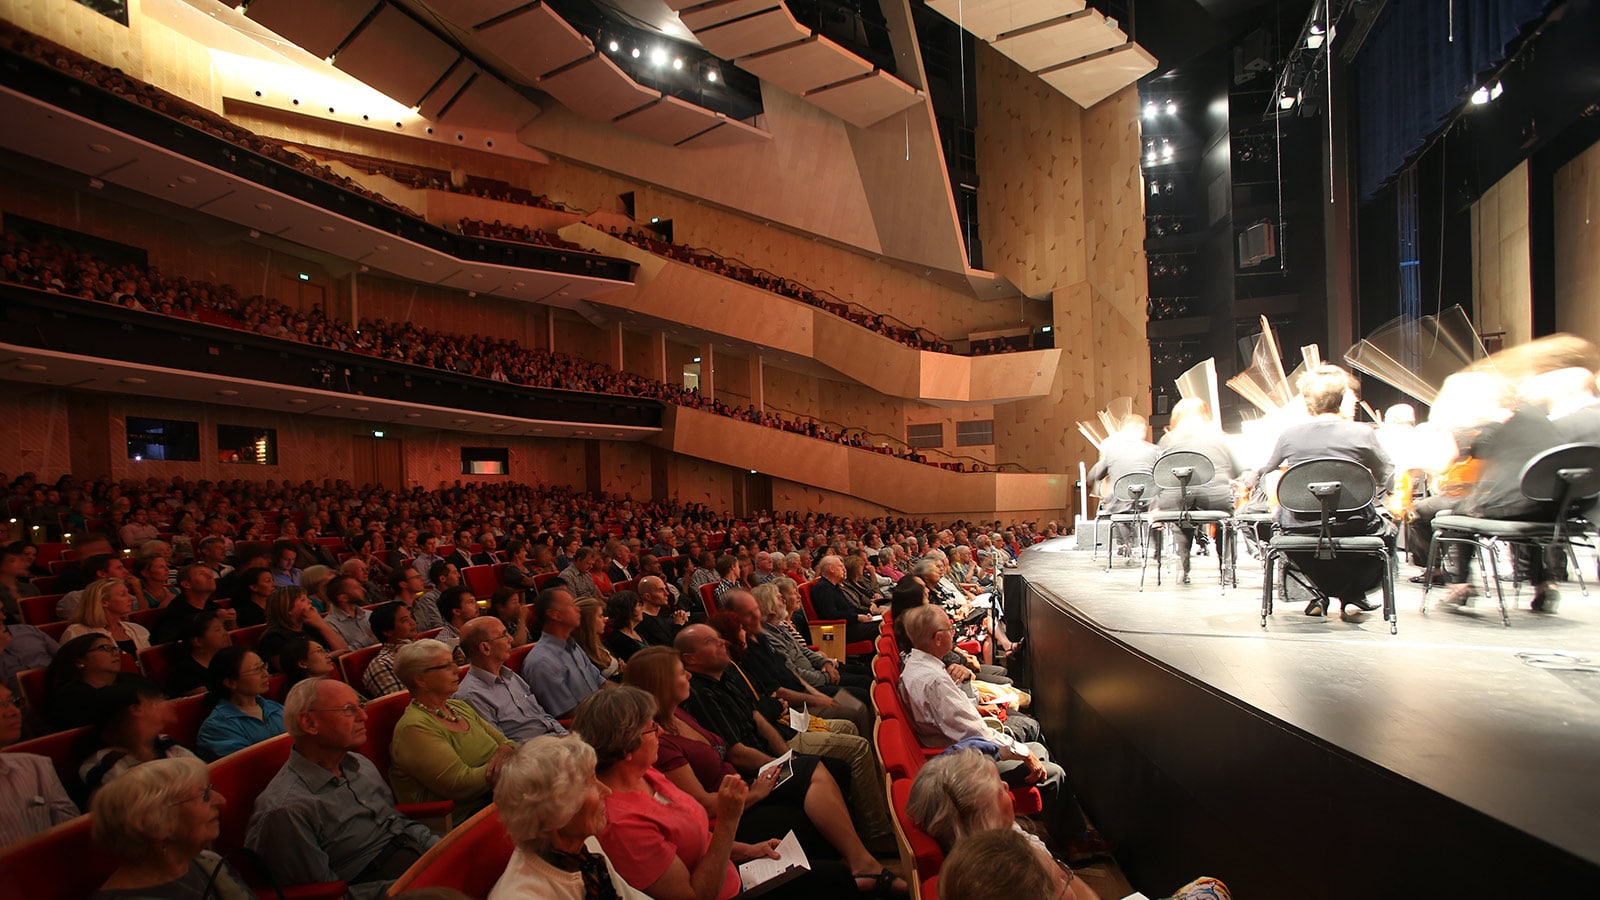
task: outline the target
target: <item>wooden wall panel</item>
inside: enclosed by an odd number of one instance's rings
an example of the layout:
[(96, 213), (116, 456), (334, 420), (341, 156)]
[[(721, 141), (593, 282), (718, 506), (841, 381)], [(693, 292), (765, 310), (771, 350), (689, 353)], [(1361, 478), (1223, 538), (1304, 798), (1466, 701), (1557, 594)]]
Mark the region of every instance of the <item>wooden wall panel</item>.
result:
[(1557, 329), (1576, 334), (1600, 344), (1600, 142), (1596, 144), (1558, 170), (1555, 177), (1555, 296)]
[[(1503, 347), (1523, 343), (1532, 338), (1532, 303), (1528, 165), (1525, 160), (1482, 195), (1472, 208), (1471, 220), (1473, 255), (1473, 318), (1482, 334), (1501, 334)], [(1563, 203), (1558, 189), (1557, 204)]]
[(71, 47), (94, 60), (140, 77), (144, 74), (143, 47), (139, 34), (145, 23), (138, 0), (129, 0), (130, 26), (126, 27), (74, 0), (0, 0), (0, 15), (21, 27), (63, 45)]
[(1148, 408), (1148, 350), (1145, 338), (1146, 279), (1137, 90), (1131, 87), (1086, 111), (985, 45), (977, 55), (979, 128), (978, 165), (983, 186), (980, 218), (988, 266), (1033, 293), (1049, 293), (1057, 348), (1063, 350), (1050, 397), (998, 407), (995, 414), (996, 458), (1043, 471), (1069, 471), (1093, 450), (1077, 433), (1074, 422), (1090, 417), (1116, 396), (1132, 396), (1138, 408)]
[(70, 408), (65, 394), (58, 390), (31, 385), (13, 384), (0, 394), (0, 471), (12, 479), (26, 471), (34, 472), (42, 480), (53, 480), (71, 471), (73, 464), (70, 436)]

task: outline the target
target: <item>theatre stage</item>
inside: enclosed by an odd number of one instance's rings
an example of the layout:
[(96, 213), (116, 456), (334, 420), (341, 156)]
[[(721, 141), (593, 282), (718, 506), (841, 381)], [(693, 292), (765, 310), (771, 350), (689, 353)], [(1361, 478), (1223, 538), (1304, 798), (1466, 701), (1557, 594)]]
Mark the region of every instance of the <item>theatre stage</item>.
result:
[[(1529, 589), (1504, 628), (1494, 601), (1480, 598), (1470, 611), (1418, 610), (1422, 588), (1405, 580), (1416, 569), (1402, 563), (1397, 637), (1376, 612), (1321, 618), (1303, 616), (1304, 603), (1279, 603), (1265, 630), (1260, 626), (1260, 564), (1241, 552), (1239, 587), (1220, 592), (1215, 557), (1196, 557), (1192, 585), (1155, 584), (1153, 567), (1141, 594), (1138, 567), (1105, 567), (1064, 537), (1030, 548), (1015, 571), (1026, 581), (1026, 602), (1008, 585), (1011, 613), (1025, 616), (1038, 716), (1096, 823), (1119, 845), (1118, 862), (1142, 891), (1169, 889), (1201, 873), (1222, 877), (1243, 897), (1430, 897), (1497, 890), (1515, 898), (1562, 894), (1600, 897), (1600, 586), (1583, 598), (1574, 583), (1564, 586), (1558, 615), (1529, 612)], [(1593, 558), (1584, 557), (1586, 576), (1596, 573)]]

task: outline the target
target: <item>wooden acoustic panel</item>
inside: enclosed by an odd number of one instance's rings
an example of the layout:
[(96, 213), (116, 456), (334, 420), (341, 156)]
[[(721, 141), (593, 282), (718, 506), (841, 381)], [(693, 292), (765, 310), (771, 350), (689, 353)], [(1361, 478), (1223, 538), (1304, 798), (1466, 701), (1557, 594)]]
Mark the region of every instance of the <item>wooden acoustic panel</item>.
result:
[(539, 108), (508, 85), (489, 73), (478, 69), (478, 73), (455, 94), (438, 119), (448, 125), (504, 132), (515, 133), (539, 114)]
[(869, 74), (874, 70), (872, 65), (826, 37), (815, 36), (798, 43), (737, 60), (737, 66), (792, 93), (799, 94)]
[(529, 6), (528, 0), (430, 0), (428, 6), (442, 17), (464, 28), (473, 29), (498, 17)]
[(772, 139), (771, 134), (741, 121), (723, 117), (715, 127), (678, 143), (678, 147), (688, 149), (706, 149), (731, 146)]
[(921, 101), (921, 92), (880, 71), (861, 78), (809, 92), (803, 96), (807, 101), (858, 127), (868, 127)]
[(587, 118), (608, 122), (657, 100), (662, 96), (660, 92), (638, 84), (606, 57), (597, 54), (539, 79), (535, 86), (549, 93), (570, 109)]
[(1085, 9), (1084, 0), (927, 0), (927, 5), (981, 40), (992, 42), (999, 35), (1055, 18), (1079, 12)]
[(655, 102), (640, 109), (629, 112), (616, 120), (616, 124), (621, 128), (662, 143), (675, 144), (718, 126), (719, 116), (710, 110), (690, 104), (671, 96), (664, 96)]
[(488, 50), (506, 63), (527, 83), (532, 83), (543, 76), (593, 53), (595, 49), (590, 41), (543, 3), (521, 8), (474, 30), (473, 35)]
[(248, 17), (318, 57), (326, 58), (340, 45), (376, 5), (376, 0), (254, 0), (245, 11)]
[(679, 9), (679, 19), (692, 31), (700, 31), (736, 19), (773, 9), (781, 6), (780, 0), (716, 0), (712, 2)]
[(455, 48), (439, 38), (398, 8), (385, 5), (338, 54), (334, 65), (389, 97), (407, 106), (418, 105), (433, 85), (447, 72), (461, 55)]
[(1035, 72), (1116, 47), (1126, 42), (1126, 34), (1095, 10), (1086, 10), (1004, 34), (991, 42), (992, 46), (1026, 69)]
[(780, 6), (765, 12), (698, 31), (694, 37), (710, 52), (723, 59), (734, 60), (802, 40), (810, 36), (810, 31), (801, 25), (785, 7)]
[(1157, 64), (1156, 58), (1136, 43), (1129, 41), (1121, 46), (1038, 73), (1044, 81), (1062, 92), (1086, 109), (1093, 106), (1154, 70)]

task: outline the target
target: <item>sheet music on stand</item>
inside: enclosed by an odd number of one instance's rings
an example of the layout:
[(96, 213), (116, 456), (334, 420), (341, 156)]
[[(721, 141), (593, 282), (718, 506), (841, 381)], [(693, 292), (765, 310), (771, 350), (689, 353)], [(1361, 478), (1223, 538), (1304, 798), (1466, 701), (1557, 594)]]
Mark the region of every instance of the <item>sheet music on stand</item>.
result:
[(758, 896), (797, 878), (810, 871), (809, 861), (794, 832), (790, 831), (777, 847), (778, 859), (764, 858), (747, 861), (737, 866), (743, 890), (740, 897), (751, 897)]

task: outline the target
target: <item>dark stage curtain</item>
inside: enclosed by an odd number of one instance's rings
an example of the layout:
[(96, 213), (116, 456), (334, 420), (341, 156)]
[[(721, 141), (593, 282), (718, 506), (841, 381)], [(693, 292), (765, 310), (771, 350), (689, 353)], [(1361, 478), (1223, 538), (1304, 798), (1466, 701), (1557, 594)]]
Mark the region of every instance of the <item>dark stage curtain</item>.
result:
[(1389, 3), (1355, 60), (1355, 91), (1359, 122), (1358, 153), (1358, 184), (1362, 202), (1369, 200), (1419, 151), (1479, 85), (1480, 79), (1506, 58), (1508, 45), (1528, 26), (1541, 18), (1551, 0), (1453, 0), (1454, 40), (1450, 40), (1452, 0), (1407, 0)]

